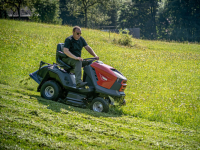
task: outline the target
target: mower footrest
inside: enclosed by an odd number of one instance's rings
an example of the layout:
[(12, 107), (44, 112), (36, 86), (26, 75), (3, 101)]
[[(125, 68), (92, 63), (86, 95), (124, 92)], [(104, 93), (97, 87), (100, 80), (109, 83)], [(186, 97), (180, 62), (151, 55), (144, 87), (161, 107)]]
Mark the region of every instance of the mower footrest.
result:
[(67, 102), (72, 103), (78, 105), (84, 105), (84, 103), (82, 102), (75, 101), (71, 100), (67, 100)]

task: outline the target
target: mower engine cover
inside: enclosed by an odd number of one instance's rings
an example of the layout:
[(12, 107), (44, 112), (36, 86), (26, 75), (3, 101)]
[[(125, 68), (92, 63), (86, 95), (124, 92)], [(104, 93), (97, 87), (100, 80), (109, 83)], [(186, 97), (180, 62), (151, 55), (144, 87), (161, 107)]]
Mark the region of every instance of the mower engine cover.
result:
[(91, 67), (94, 68), (98, 79), (97, 83), (98, 85), (107, 89), (116, 90), (120, 92), (124, 92), (125, 88), (126, 88), (127, 84), (126, 85), (127, 80), (121, 73), (112, 67), (108, 65), (107, 65), (100, 61), (97, 61), (93, 63), (92, 62)]

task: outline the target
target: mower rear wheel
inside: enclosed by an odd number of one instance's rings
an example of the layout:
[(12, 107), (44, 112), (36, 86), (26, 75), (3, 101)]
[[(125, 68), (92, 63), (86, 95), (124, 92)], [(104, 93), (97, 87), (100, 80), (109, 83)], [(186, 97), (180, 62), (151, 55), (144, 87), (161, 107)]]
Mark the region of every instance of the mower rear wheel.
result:
[(90, 106), (90, 109), (94, 111), (101, 112), (107, 112), (105, 113), (109, 112), (109, 104), (104, 98), (98, 97), (94, 99), (93, 100)]
[(58, 100), (59, 96), (60, 98), (61, 89), (57, 82), (55, 81), (46, 81), (41, 87), (40, 94), (41, 92), (41, 97), (42, 97), (49, 100), (54, 100), (54, 101)]

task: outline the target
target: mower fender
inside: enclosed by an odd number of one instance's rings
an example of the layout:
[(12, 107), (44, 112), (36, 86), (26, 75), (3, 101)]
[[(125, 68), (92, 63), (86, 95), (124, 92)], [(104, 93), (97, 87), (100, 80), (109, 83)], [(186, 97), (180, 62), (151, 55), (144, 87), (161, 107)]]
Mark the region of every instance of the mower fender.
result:
[(75, 77), (73, 77), (74, 75), (69, 74), (66, 72), (61, 71), (60, 69), (54, 66), (50, 66), (49, 68), (48, 66), (48, 72), (47, 70), (46, 74), (38, 87), (38, 91), (40, 91), (40, 89), (43, 83), (49, 80), (54, 80), (62, 87), (74, 87), (75, 83)]
[(47, 72), (46, 74), (40, 83), (37, 89), (37, 92), (40, 92), (41, 87), (43, 84), (44, 83), (49, 80), (49, 76)]

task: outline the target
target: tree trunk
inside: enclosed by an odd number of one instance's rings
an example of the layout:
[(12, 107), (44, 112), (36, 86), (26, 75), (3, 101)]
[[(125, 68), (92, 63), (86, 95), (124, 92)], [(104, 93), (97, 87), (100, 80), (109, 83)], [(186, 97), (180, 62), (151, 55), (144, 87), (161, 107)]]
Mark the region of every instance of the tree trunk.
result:
[(153, 34), (151, 38), (154, 39), (156, 39), (156, 22), (155, 18), (156, 14), (156, 8), (155, 1), (153, 0), (151, 2), (151, 20), (152, 22), (151, 29), (153, 32)]
[(85, 15), (85, 28), (87, 28), (87, 9), (86, 7), (84, 11)]
[(20, 18), (20, 7), (17, 7), (18, 15), (19, 20)]
[(18, 16), (19, 20), (21, 16), (20, 11), (20, 7), (21, 9), (20, 4), (20, 2), (17, 8), (18, 12)]

